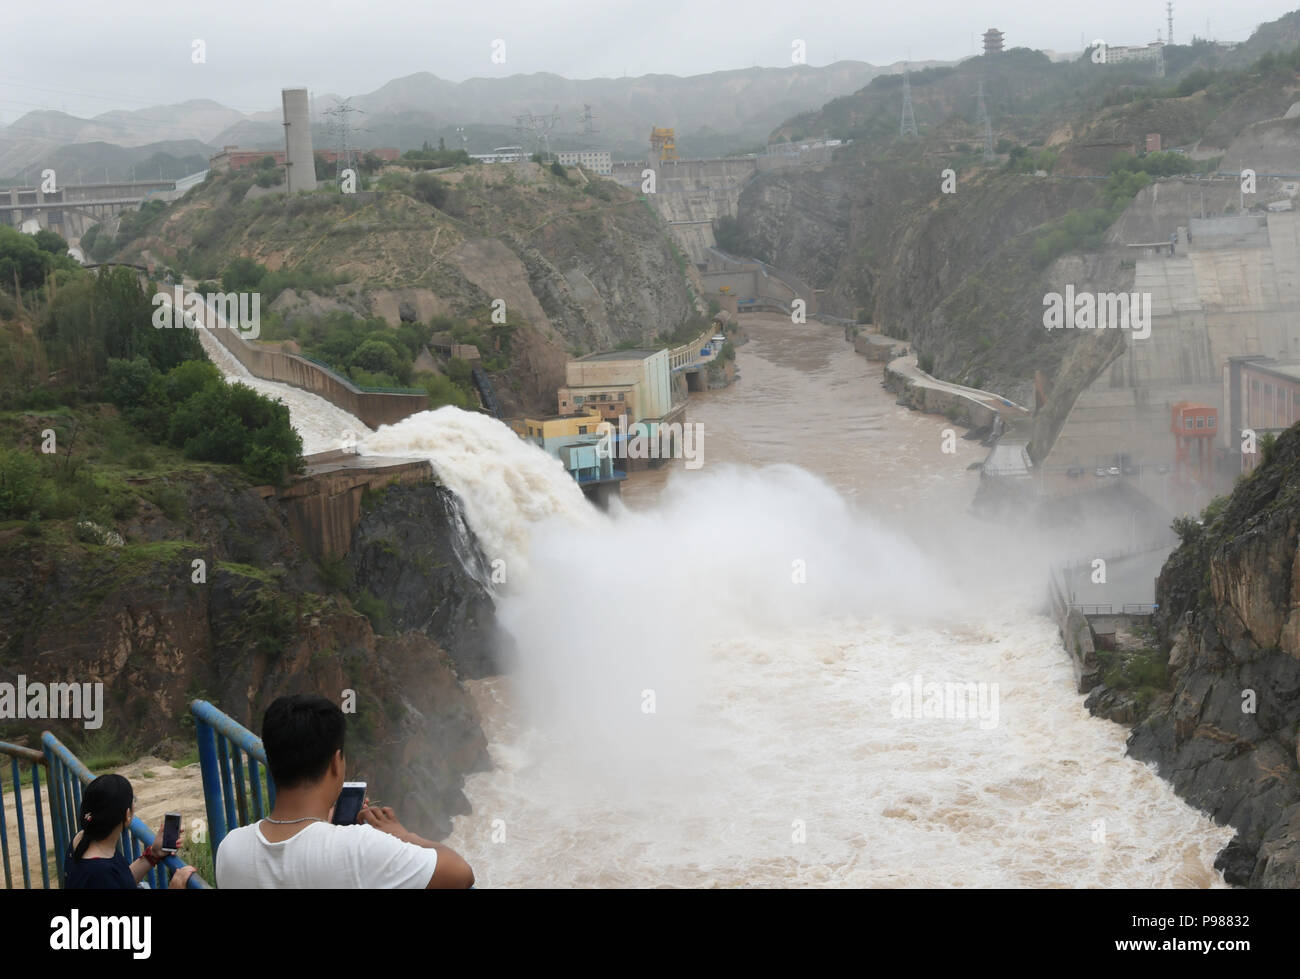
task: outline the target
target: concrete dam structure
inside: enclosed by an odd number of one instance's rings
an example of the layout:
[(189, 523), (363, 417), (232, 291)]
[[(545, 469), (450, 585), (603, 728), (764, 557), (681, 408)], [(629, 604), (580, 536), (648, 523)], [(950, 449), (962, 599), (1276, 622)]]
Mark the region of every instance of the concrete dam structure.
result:
[(639, 191), (643, 181), (643, 172), (647, 169), (655, 171), (655, 193), (645, 196), (672, 229), (674, 238), (688, 260), (697, 265), (710, 263), (709, 251), (716, 243), (713, 232), (713, 221), (722, 216), (736, 216), (741, 188), (758, 171), (757, 156), (693, 161), (648, 161), (614, 164), (613, 179), (621, 185)]
[(736, 217), (742, 188), (760, 172), (826, 162), (833, 149), (826, 146), (802, 152), (697, 160), (647, 161), (614, 164), (612, 178), (621, 185), (640, 192), (647, 169), (655, 173), (655, 192), (644, 196), (665, 222), (684, 257), (698, 268), (707, 298), (716, 298), (722, 289), (733, 298), (759, 301), (766, 308), (789, 307), (794, 298), (804, 299), (809, 316), (816, 311), (815, 291), (796, 276), (751, 259), (728, 255), (718, 250), (713, 223), (721, 217)]
[[(1132, 292), (1151, 296), (1150, 336), (1144, 339), (1125, 329), (1123, 349), (1077, 399), (1044, 464), (1056, 467), (1110, 465), (1118, 455), (1127, 455), (1134, 466), (1173, 463), (1176, 443), (1170, 431), (1170, 410), (1175, 403), (1187, 401), (1215, 407), (1223, 422), (1213, 443), (1219, 454), (1235, 452), (1238, 433), (1229, 431), (1224, 392), (1225, 369), (1231, 356), (1262, 355), (1284, 361), (1300, 361), (1300, 214), (1294, 211), (1225, 213), (1239, 202), (1237, 182), (1198, 186), (1198, 181), (1165, 181), (1146, 189), (1111, 233), (1111, 248), (1124, 248), (1135, 257)], [(1261, 180), (1261, 195), (1286, 193), (1280, 180), (1266, 190)], [(1174, 236), (1174, 251), (1146, 243), (1167, 242)], [(1195, 213), (1203, 206), (1207, 208), (1204, 219)]]

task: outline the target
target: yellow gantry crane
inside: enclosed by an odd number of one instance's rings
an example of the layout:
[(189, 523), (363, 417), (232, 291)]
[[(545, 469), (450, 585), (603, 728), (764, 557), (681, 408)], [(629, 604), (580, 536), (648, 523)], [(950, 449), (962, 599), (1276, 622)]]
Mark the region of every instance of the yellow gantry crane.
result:
[(675, 128), (652, 128), (650, 139), (652, 153), (657, 155), (659, 161), (679, 160), (675, 146)]

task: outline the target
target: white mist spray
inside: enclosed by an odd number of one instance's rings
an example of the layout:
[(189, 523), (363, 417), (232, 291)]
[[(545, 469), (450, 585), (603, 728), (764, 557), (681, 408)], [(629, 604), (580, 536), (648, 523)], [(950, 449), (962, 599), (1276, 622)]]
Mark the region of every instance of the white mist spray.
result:
[[(1149, 768), (1123, 758), (1124, 730), (1086, 715), (1051, 622), (1034, 614), (1034, 592), (1015, 578), (1016, 557), (986, 538), (976, 547), (950, 538), (932, 558), (904, 536), (861, 514), (819, 479), (794, 466), (747, 468), (719, 465), (673, 478), (653, 511), (594, 511), (558, 462), (487, 417), (445, 407), (382, 429), (362, 445), (367, 454), (426, 457), (464, 503), (467, 519), (487, 555), (507, 561), (508, 582), (498, 595), (498, 621), (515, 639), (517, 660), (508, 676), (469, 684), (482, 707), (495, 768), (466, 781), (474, 813), (458, 818), (451, 844), (470, 856), (484, 885), (610, 886), (792, 884), (879, 886), (1211, 885), (1222, 882), (1209, 865), (1230, 834), (1188, 808)], [(937, 684), (997, 684), (999, 709), (996, 727), (973, 717), (900, 716), (893, 692), (918, 677)], [(493, 845), (493, 833), (503, 828), (508, 845)]]

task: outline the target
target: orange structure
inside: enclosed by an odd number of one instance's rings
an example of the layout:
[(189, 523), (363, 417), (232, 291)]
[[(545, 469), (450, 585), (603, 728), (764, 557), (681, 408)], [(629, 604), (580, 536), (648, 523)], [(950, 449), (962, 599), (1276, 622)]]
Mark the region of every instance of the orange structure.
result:
[[(1190, 402), (1179, 402), (1171, 406), (1171, 431), (1176, 441), (1175, 470), (1177, 481), (1186, 484), (1192, 478), (1203, 486), (1209, 486), (1212, 474), (1213, 442), (1218, 433), (1216, 408)], [(1196, 445), (1195, 476), (1191, 474), (1193, 445)]]
[(650, 140), (653, 154), (657, 154), (657, 158), (661, 161), (675, 160), (679, 159), (675, 147), (675, 128), (652, 128)]

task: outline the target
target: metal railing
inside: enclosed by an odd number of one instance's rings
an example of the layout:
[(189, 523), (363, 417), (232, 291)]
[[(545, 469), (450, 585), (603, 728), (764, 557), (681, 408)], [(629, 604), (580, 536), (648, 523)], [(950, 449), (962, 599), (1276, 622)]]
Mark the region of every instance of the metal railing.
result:
[[(56, 858), (60, 882), (65, 881), (65, 852), (78, 831), (77, 819), (82, 797), (82, 788), (97, 777), (65, 746), (48, 730), (41, 735), (49, 774), (49, 789)], [(130, 863), (139, 859), (143, 851), (153, 845), (155, 834), (140, 818), (135, 817), (118, 842), (118, 850)], [(172, 875), (186, 865), (178, 856), (166, 856), (145, 877), (156, 888), (166, 888)], [(209, 886), (197, 873), (192, 873), (185, 886), (191, 889), (203, 889)]]
[[(20, 772), (20, 761), (31, 765), (30, 784), (32, 790), (43, 888), (50, 888), (49, 864), (40, 787), (40, 770), (47, 765), (45, 756), (34, 750), (0, 741), (0, 754), (9, 756), (11, 763), (11, 791), (16, 809), (16, 825), (24, 888), (31, 889), (28, 847)], [(5, 811), (3, 770), (0, 770), (0, 851), (3, 855), (3, 869), (6, 889), (13, 888), (7, 826), (8, 818)]]
[(207, 701), (196, 700), (190, 705), (194, 718), (214, 865), (219, 846), (229, 831), (265, 817), (275, 805), (275, 790), (261, 739)]
[(1131, 615), (1152, 615), (1159, 606), (1155, 604), (1125, 604), (1120, 606), (1120, 612), (1115, 612), (1115, 606), (1111, 604), (1099, 605), (1088, 605), (1076, 603), (1069, 603), (1067, 608), (1076, 609), (1086, 616), (1093, 615), (1112, 615), (1116, 614)]
[[(66, 878), (65, 855), (78, 830), (77, 820), (82, 798), (82, 788), (96, 777), (75, 755), (49, 731), (42, 733), (43, 753), (0, 741), (0, 755), (10, 757), (11, 791), (14, 799), (23, 888), (31, 889), (30, 844), (28, 840), (20, 774), (20, 762), (31, 765), (30, 780), (35, 818), (36, 851), (40, 864), (41, 886), (45, 889), (62, 886)], [(153, 843), (155, 833), (137, 816), (118, 841), (118, 851), (132, 863)], [(14, 887), (4, 802), (3, 779), (0, 777), (0, 848), (2, 852), (6, 888)], [(166, 856), (146, 877), (157, 888), (166, 888), (173, 873), (186, 866), (178, 856)], [(195, 872), (187, 881), (187, 888), (202, 889), (210, 886)], [(56, 874), (51, 882), (49, 842), (53, 845)], [(44, 803), (41, 791), (40, 769), (47, 773)], [(49, 813), (49, 834), (47, 838), (45, 813)]]

